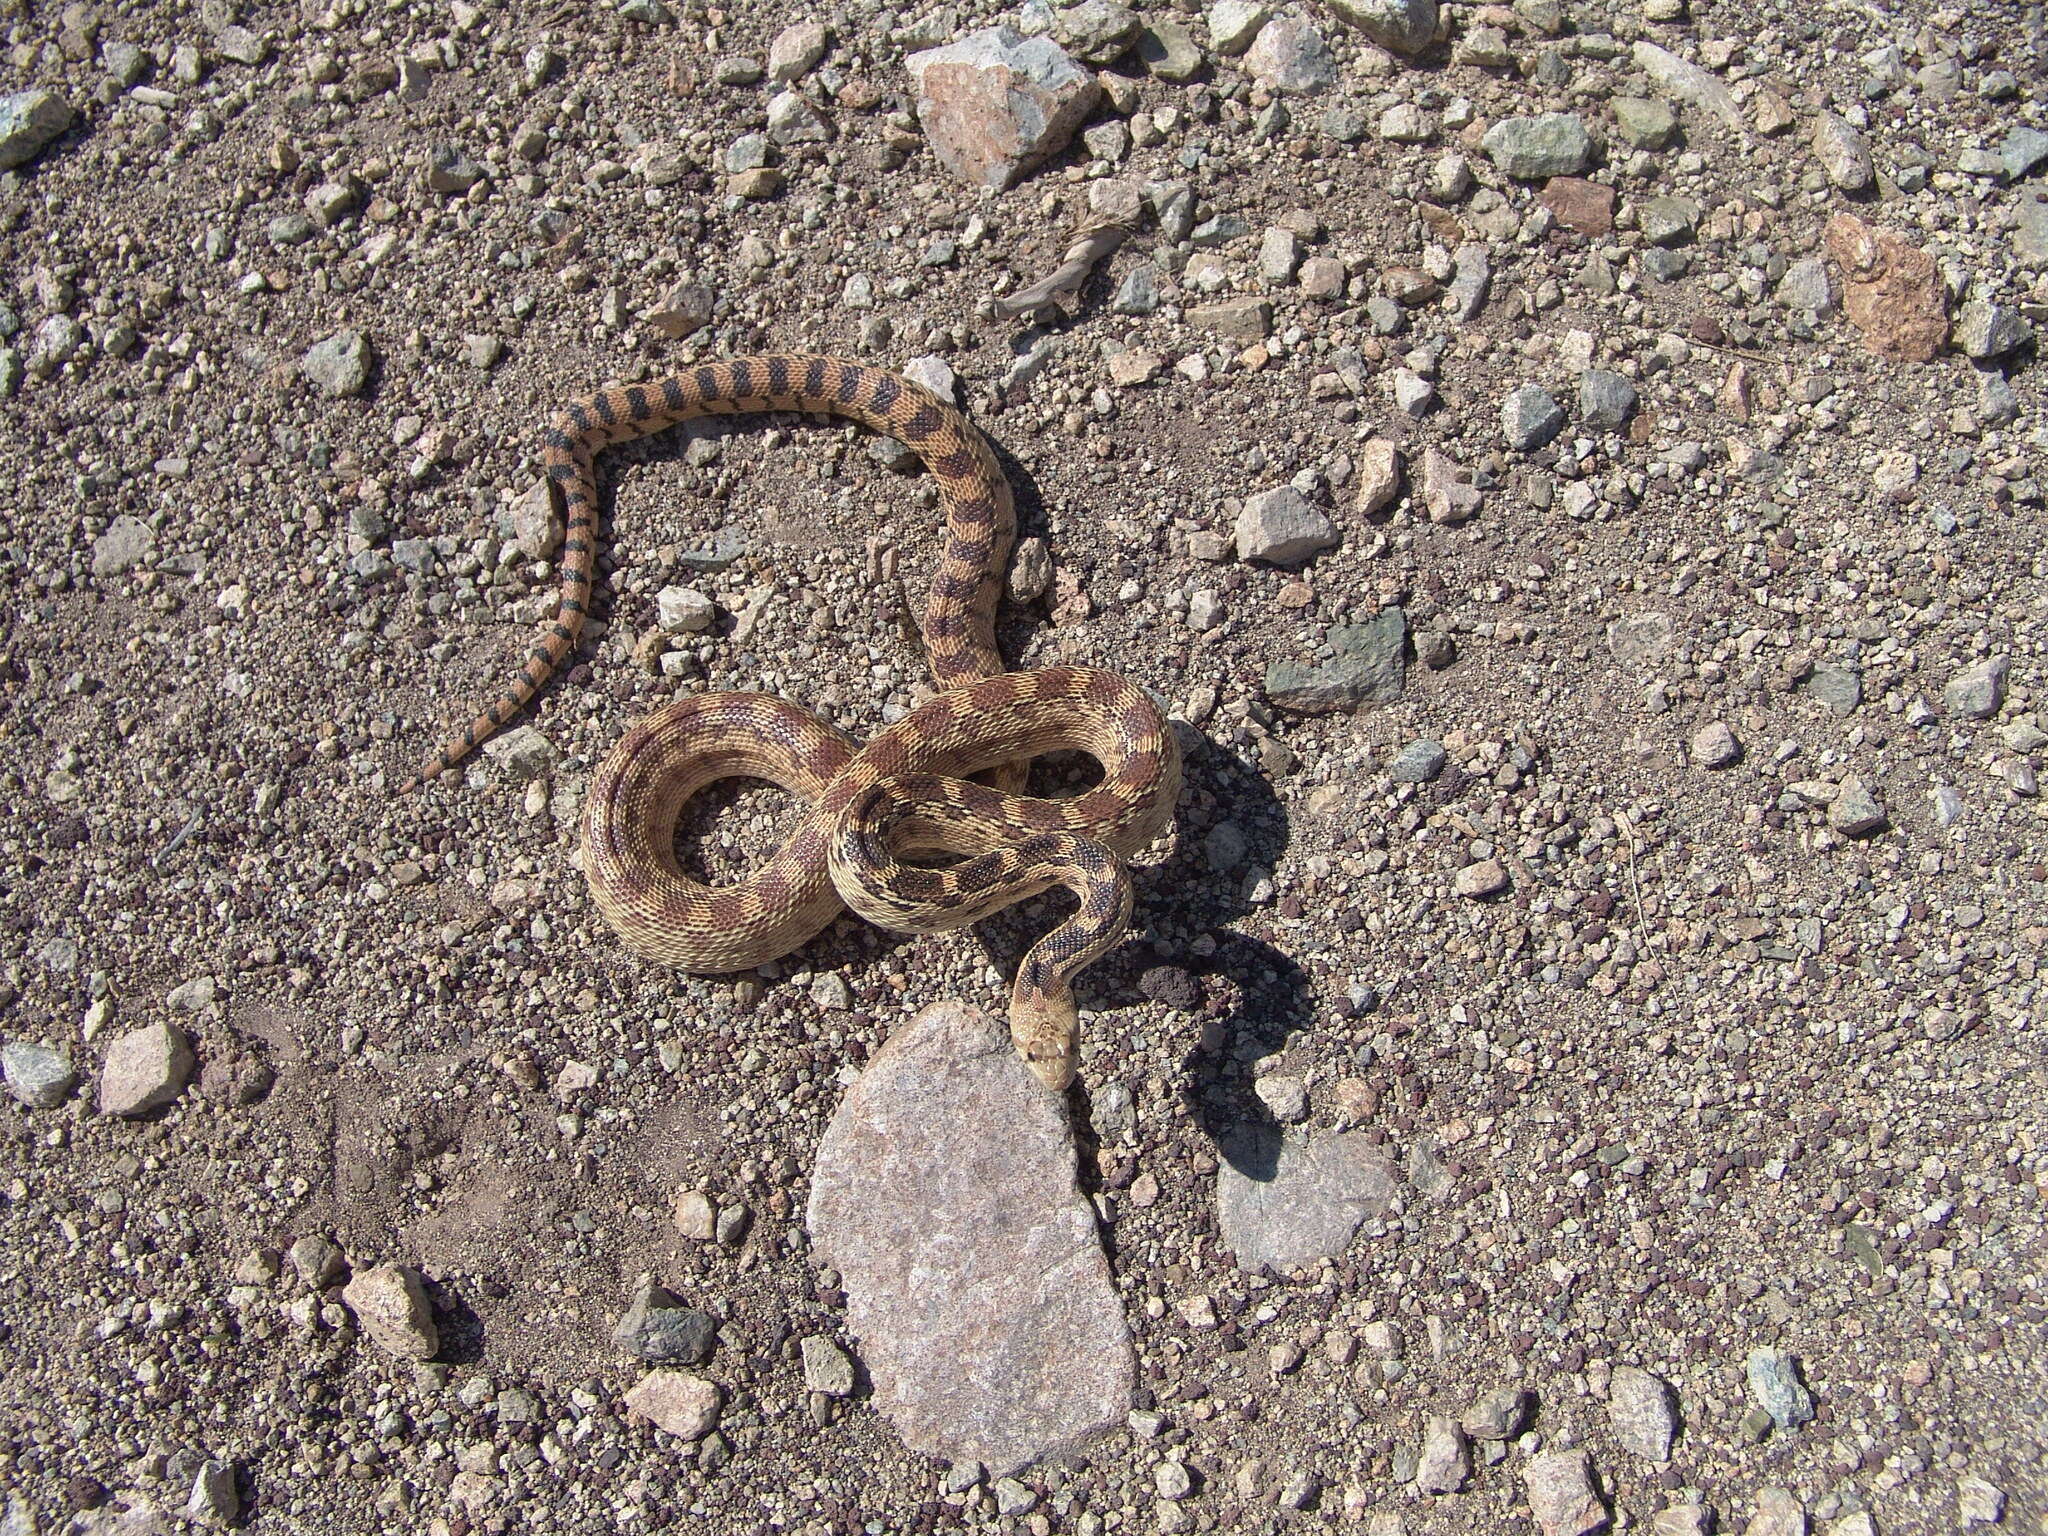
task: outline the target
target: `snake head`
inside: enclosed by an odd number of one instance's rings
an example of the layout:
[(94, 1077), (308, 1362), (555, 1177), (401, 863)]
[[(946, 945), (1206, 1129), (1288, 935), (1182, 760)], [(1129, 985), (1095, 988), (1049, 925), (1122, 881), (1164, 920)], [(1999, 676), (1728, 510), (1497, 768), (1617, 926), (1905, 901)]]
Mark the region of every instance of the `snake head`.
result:
[(1070, 994), (1056, 997), (1036, 993), (1013, 995), (1010, 1010), (1010, 1025), (1013, 1044), (1031, 1072), (1054, 1094), (1063, 1094), (1073, 1080), (1078, 1062), (1078, 1012)]

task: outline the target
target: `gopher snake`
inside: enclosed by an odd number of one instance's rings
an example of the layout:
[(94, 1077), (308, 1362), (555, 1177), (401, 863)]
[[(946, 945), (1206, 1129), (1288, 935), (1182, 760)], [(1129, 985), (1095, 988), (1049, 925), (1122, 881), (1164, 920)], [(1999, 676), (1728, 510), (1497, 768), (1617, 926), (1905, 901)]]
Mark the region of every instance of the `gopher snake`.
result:
[[(559, 610), (508, 690), (421, 767), (421, 779), (440, 775), (522, 708), (573, 648), (582, 628), (596, 560), (595, 452), (703, 414), (795, 410), (846, 417), (906, 443), (936, 479), (947, 529), (922, 626), (928, 661), (942, 691), (863, 747), (797, 706), (765, 694), (727, 693), (682, 697), (632, 727), (600, 766), (587, 793), (582, 861), (598, 910), (631, 947), (647, 957), (706, 974), (748, 969), (789, 953), (820, 931), (845, 906), (889, 930), (930, 933), (967, 925), (1058, 884), (1075, 893), (1079, 909), (1025, 955), (1013, 984), (1009, 1021), (1018, 1052), (1049, 1089), (1064, 1090), (1075, 1070), (1077, 1020), (1071, 978), (1118, 940), (1128, 920), (1132, 890), (1122, 862), (1170, 826), (1180, 783), (1175, 735), (1143, 691), (1112, 673), (1073, 667), (1006, 673), (991, 632), (998, 585), (1015, 527), (1009, 484), (980, 433), (926, 389), (879, 370), (827, 357), (775, 356), (726, 360), (650, 383), (611, 388), (569, 405), (543, 438), (546, 476), (562, 492), (567, 513)], [(767, 780), (810, 802), (797, 828), (764, 864), (736, 884), (708, 887), (681, 873), (672, 846), (681, 807), (709, 783), (736, 776)], [(1011, 793), (1031, 757), (1063, 749), (1084, 751), (1102, 763), (1101, 783), (1072, 799), (1046, 800)], [(962, 856), (947, 868), (903, 862), (931, 852)], [(993, 769), (1001, 789), (970, 781)]]

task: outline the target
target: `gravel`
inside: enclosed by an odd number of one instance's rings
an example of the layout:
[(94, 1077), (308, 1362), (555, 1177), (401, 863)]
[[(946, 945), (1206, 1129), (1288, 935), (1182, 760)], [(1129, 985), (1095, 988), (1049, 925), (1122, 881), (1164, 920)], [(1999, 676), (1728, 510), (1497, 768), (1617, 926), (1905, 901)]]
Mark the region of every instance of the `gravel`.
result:
[[(1741, 1530), (1772, 1487), (1832, 1536), (2039, 1526), (2043, 1183), (2030, 1082), (2041, 1058), (2044, 414), (2038, 346), (2048, 245), (2034, 23), (2018, 8), (1621, 4), (1138, 7), (1138, 41), (1107, 65), (1058, 6), (851, 7), (802, 13), (638, 0), (624, 8), (48, 6), (10, 15), (11, 91), (50, 93), (75, 120), (1, 175), (15, 261), (0, 306), (5, 468), (7, 879), (0, 882), (0, 1040), (67, 1056), (79, 1082), (51, 1108), (0, 1093), (0, 1246), (13, 1291), (0, 1503), (12, 1525), (179, 1521), (207, 1464), (230, 1466), (249, 1529), (955, 1529), (1075, 1529), (1527, 1531), (1537, 1459), (1578, 1456), (1612, 1526)], [(583, 645), (493, 752), (400, 797), (421, 755), (500, 693), (551, 611), (564, 528), (538, 459), (552, 413), (597, 386), (769, 348), (945, 363), (954, 398), (1004, 455), (1032, 547), (998, 613), (1008, 662), (1113, 666), (1177, 717), (1187, 784), (1175, 835), (1136, 870), (1133, 932), (1084, 975), (1075, 1209), (1130, 1341), (1130, 1407), (1084, 1448), (963, 1481), (900, 1441), (804, 1214), (824, 1127), (883, 1042), (943, 997), (992, 1011), (1050, 908), (1028, 905), (964, 932), (889, 937), (847, 916), (767, 970), (694, 978), (627, 952), (588, 902), (577, 835), (592, 767), (631, 724), (674, 695), (736, 688), (787, 697), (864, 742), (924, 697), (920, 602), (941, 544), (931, 479), (860, 428), (789, 416), (701, 421), (602, 456), (605, 564)], [(1391, 1185), (1333, 1253), (1249, 1269), (1223, 1240), (1215, 1195), (1235, 1133), (1362, 1137)], [(690, 1396), (717, 1416), (683, 1442), (625, 1404), (650, 1368), (611, 1336), (644, 1275), (717, 1325)], [(677, 856), (710, 879), (738, 879), (796, 825), (795, 797), (743, 782), (690, 807)], [(1003, 26), (1072, 69), (958, 81), (959, 138), (935, 128), (909, 60)], [(174, 1020), (193, 1052), (183, 1091), (138, 1116), (100, 1113), (98, 1086), (116, 1041)], [(418, 1271), (439, 1337), (431, 1359), (387, 1353), (336, 1287), (387, 1262)], [(1322, 513), (1336, 540), (1295, 565), (1233, 552), (1246, 502), (1284, 487)], [(992, 305), (1050, 274), (1089, 221), (1133, 222), (1059, 317), (1002, 319)], [(1486, 139), (1550, 113), (1578, 119), (1586, 158), (1569, 176), (1510, 176)], [(1610, 1414), (1628, 1366), (1667, 1382), (1678, 1430), (1664, 1463), (1623, 1445)], [(1243, 56), (1275, 21), (1320, 34), (1330, 78), (1311, 96), (1276, 91)], [(1785, 1432), (1747, 1395), (1747, 1353), (1794, 1353), (1815, 1417)], [(1413, 1493), (1432, 1416), (1464, 1426), (1472, 1470), (1457, 1493)], [(1862, 140), (1872, 180), (1845, 193), (1815, 149), (1825, 112)], [(1553, 437), (1516, 447), (1502, 406), (1531, 387), (1564, 409)], [(1636, 392), (1618, 425), (1586, 422), (1581, 380), (1597, 369)], [(805, 1339), (854, 1362), (853, 1396), (812, 1388)], [(1512, 1434), (1482, 1439), (1472, 1415), (1497, 1390), (1528, 1393)], [(301, 359), (352, 332), (335, 370), (332, 396)], [(312, 1235), (354, 1271), (287, 1260)]]

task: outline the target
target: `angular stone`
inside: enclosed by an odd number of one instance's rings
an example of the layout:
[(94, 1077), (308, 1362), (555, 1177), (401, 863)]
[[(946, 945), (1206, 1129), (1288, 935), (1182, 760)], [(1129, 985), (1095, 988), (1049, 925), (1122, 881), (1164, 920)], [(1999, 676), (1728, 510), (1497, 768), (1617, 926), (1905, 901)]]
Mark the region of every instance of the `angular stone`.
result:
[(1672, 98), (1710, 111), (1740, 138), (1747, 138), (1747, 131), (1740, 107), (1728, 86), (1713, 74), (1653, 43), (1638, 40), (1632, 47), (1632, 60), (1663, 93)]
[(1691, 740), (1690, 749), (1694, 762), (1705, 769), (1721, 769), (1733, 766), (1741, 758), (1741, 747), (1733, 732), (1724, 722), (1714, 721), (1702, 727)]
[(1354, 473), (1356, 484), (1355, 509), (1359, 515), (1369, 517), (1378, 515), (1392, 505), (1398, 497), (1401, 483), (1401, 456), (1398, 447), (1391, 441), (1375, 437), (1360, 446), (1355, 456)]
[(1664, 148), (1676, 133), (1676, 117), (1668, 104), (1640, 97), (1618, 96), (1612, 102), (1617, 127), (1622, 138), (1634, 148), (1655, 150)]
[(1235, 340), (1256, 341), (1271, 333), (1272, 307), (1269, 301), (1258, 299), (1237, 299), (1197, 306), (1188, 312), (1188, 322), (1195, 326)]
[(1424, 783), (1435, 779), (1447, 762), (1447, 754), (1441, 743), (1419, 738), (1406, 744), (1395, 757), (1389, 769), (1390, 775), (1395, 782)]
[(341, 1297), (370, 1338), (391, 1355), (400, 1359), (428, 1361), (440, 1350), (439, 1332), (420, 1273), (411, 1267), (388, 1263), (357, 1272), (344, 1289)]
[(1122, 1423), (1130, 1408), (1135, 1362), (1123, 1310), (1096, 1235), (1094, 1210), (1076, 1187), (1074, 1137), (1062, 1102), (1047, 1093), (1017, 1056), (1003, 1024), (950, 1000), (932, 1006), (898, 1028), (844, 1095), (817, 1149), (808, 1220), (818, 1261), (841, 1272), (849, 1321), (872, 1380), (875, 1401), (912, 1448), (952, 1462), (979, 1460), (1000, 1475)]
[(1153, 77), (1173, 83), (1187, 83), (1200, 73), (1203, 60), (1201, 50), (1188, 28), (1178, 21), (1161, 17), (1152, 17), (1145, 22), (1137, 43), (1138, 57)]
[(810, 21), (796, 23), (783, 28), (772, 41), (767, 58), (768, 77), (780, 83), (790, 83), (803, 77), (823, 59), (830, 42), (830, 31), (822, 22)]
[(1522, 386), (1509, 395), (1502, 408), (1502, 432), (1507, 445), (1515, 451), (1526, 452), (1542, 447), (1554, 438), (1565, 422), (1564, 412), (1547, 392), (1534, 384)]
[(688, 1189), (678, 1192), (673, 1202), (672, 1217), (678, 1233), (691, 1241), (708, 1243), (715, 1239), (718, 1210), (708, 1195), (701, 1190)]
[(287, 1258), (303, 1282), (312, 1290), (324, 1290), (342, 1275), (348, 1264), (342, 1249), (327, 1236), (315, 1233), (303, 1236), (294, 1241), (287, 1251)]
[(813, 142), (825, 142), (831, 138), (831, 128), (825, 119), (800, 91), (786, 88), (770, 101), (767, 112), (767, 133), (771, 141), (779, 145), (790, 145)]
[(1431, 522), (1446, 525), (1460, 523), (1476, 515), (1481, 506), (1482, 494), (1475, 485), (1473, 471), (1457, 464), (1435, 447), (1425, 450), (1420, 476), (1420, 486), (1426, 512)]
[(1812, 142), (1813, 150), (1833, 184), (1843, 191), (1854, 193), (1868, 189), (1875, 182), (1875, 170), (1868, 147), (1861, 134), (1843, 118), (1831, 112), (1822, 112), (1818, 116)]
[(1385, 1214), (1399, 1193), (1395, 1165), (1385, 1149), (1372, 1144), (1363, 1133), (1285, 1135), (1271, 1127), (1249, 1127), (1233, 1133), (1222, 1143), (1216, 1190), (1217, 1216), (1223, 1245), (1234, 1251), (1240, 1268), (1253, 1271), (1265, 1265), (1282, 1270), (1342, 1254), (1362, 1221)]
[(95, 577), (103, 579), (127, 573), (147, 557), (155, 543), (155, 534), (148, 524), (133, 515), (124, 514), (115, 518), (109, 528), (94, 541), (92, 552), (92, 570)]
[(187, 1085), (196, 1062), (188, 1037), (178, 1026), (162, 1022), (130, 1031), (116, 1038), (109, 1046), (102, 1069), (98, 1098), (101, 1113), (127, 1117), (144, 1115), (175, 1100)]
[(535, 482), (512, 506), (510, 517), (514, 541), (520, 553), (531, 560), (550, 559), (564, 537), (564, 522), (551, 481), (543, 477)]
[(1671, 1389), (1665, 1381), (1635, 1366), (1616, 1366), (1611, 1375), (1608, 1406), (1610, 1424), (1618, 1442), (1625, 1449), (1655, 1462), (1667, 1461), (1676, 1427)]
[(2018, 311), (2010, 307), (1973, 300), (1963, 305), (1955, 325), (1955, 345), (1973, 360), (1984, 362), (2000, 359), (2024, 346), (2032, 337), (2031, 326)]
[(1699, 204), (1688, 198), (1667, 196), (1647, 199), (1638, 209), (1638, 225), (1645, 239), (1654, 245), (1665, 246), (1680, 244), (1693, 238), (1701, 212)]
[(1541, 1452), (1527, 1463), (1522, 1474), (1532, 1513), (1545, 1536), (1589, 1536), (1607, 1524), (1608, 1512), (1592, 1487), (1587, 1457), (1583, 1450)]
[(1283, 486), (1248, 496), (1234, 526), (1239, 558), (1281, 565), (1297, 565), (1340, 543), (1336, 527), (1325, 514), (1292, 486)]
[(367, 387), (374, 362), (374, 352), (368, 339), (358, 331), (344, 330), (311, 347), (302, 357), (301, 366), (307, 378), (329, 397), (342, 398), (359, 394)]
[(1753, 1401), (1768, 1414), (1774, 1425), (1781, 1431), (1790, 1430), (1811, 1420), (1815, 1414), (1811, 1397), (1800, 1377), (1796, 1362), (1789, 1353), (1766, 1347), (1758, 1347), (1749, 1353), (1746, 1363), (1747, 1385)]
[(915, 53), (906, 61), (918, 91), (917, 114), (940, 164), (968, 183), (1006, 189), (1063, 148), (1092, 111), (1101, 93), (1098, 81), (1047, 37), (1026, 39), (1007, 24), (976, 32), (948, 46)]
[(1626, 377), (1608, 370), (1588, 369), (1580, 377), (1579, 415), (1583, 425), (1596, 428), (1617, 428), (1626, 423), (1636, 404), (1637, 390)]
[(1791, 1490), (1778, 1486), (1767, 1486), (1758, 1490), (1752, 1514), (1744, 1529), (1744, 1536), (1807, 1536), (1809, 1527), (1807, 1514), (1801, 1502)]
[(684, 1306), (681, 1300), (649, 1278), (640, 1283), (629, 1306), (612, 1332), (614, 1341), (640, 1359), (650, 1362), (692, 1365), (708, 1360), (715, 1342), (718, 1322), (708, 1314)]
[(1508, 1440), (1517, 1434), (1528, 1417), (1532, 1395), (1526, 1388), (1510, 1386), (1496, 1389), (1476, 1400), (1461, 1417), (1461, 1426), (1472, 1438), (1495, 1442)]
[(1832, 310), (1835, 300), (1825, 263), (1817, 258), (1807, 258), (1790, 265), (1776, 287), (1774, 296), (1779, 303), (1790, 309), (1815, 314), (1824, 314)]
[(1957, 1487), (1957, 1503), (1958, 1513), (1964, 1522), (1976, 1524), (1995, 1524), (2001, 1521), (2005, 1512), (2006, 1496), (2002, 1489), (1979, 1476), (1966, 1476), (1959, 1480)]
[(1846, 211), (1831, 215), (1826, 230), (1826, 249), (1844, 272), (1843, 310), (1873, 355), (1897, 361), (1928, 362), (1940, 353), (1948, 338), (1947, 291), (1932, 256), (1891, 230), (1870, 226)]
[(0, 171), (11, 170), (29, 162), (71, 126), (75, 113), (63, 98), (48, 90), (34, 89), (0, 96)]
[[(1855, 838), (1870, 835), (1882, 829), (1888, 820), (1886, 810), (1859, 778), (1852, 776), (1842, 780), (1835, 798), (1828, 804), (1827, 817), (1829, 827), (1845, 836)], [(1754, 1353), (1750, 1378), (1753, 1392), (1757, 1381)], [(1780, 1428), (1789, 1427), (1781, 1421)], [(1774, 1421), (1780, 1417), (1774, 1412)]]
[(2048, 159), (2048, 134), (2023, 125), (2016, 125), (2009, 130), (2000, 147), (1999, 153), (2002, 171), (2008, 179), (2018, 181)]
[(1322, 714), (1355, 709), (1366, 703), (1386, 702), (1401, 696), (1405, 688), (1405, 646), (1407, 631), (1404, 611), (1391, 606), (1363, 624), (1336, 627), (1328, 638), (1338, 657), (1325, 665), (1274, 664), (1266, 670), (1264, 687), (1269, 701), (1295, 713)]
[(843, 1398), (851, 1396), (856, 1388), (856, 1372), (853, 1360), (830, 1339), (822, 1335), (810, 1335), (801, 1340), (801, 1353), (806, 1389), (832, 1397)]
[(716, 604), (710, 597), (694, 588), (669, 585), (656, 594), (657, 622), (662, 630), (672, 632), (699, 633), (709, 628), (716, 618)]
[(1806, 677), (1799, 685), (1801, 692), (1820, 701), (1839, 717), (1846, 717), (1854, 712), (1862, 703), (1861, 670), (1852, 663), (1824, 661), (1815, 663)]
[(1228, 57), (1238, 56), (1250, 47), (1270, 15), (1269, 9), (1255, 0), (1219, 0), (1208, 9), (1206, 19), (1212, 46), (1218, 54)]
[(1650, 1526), (1650, 1536), (1712, 1536), (1712, 1515), (1707, 1506), (1700, 1504), (1685, 1503), (1667, 1506), (1653, 1515)]
[(1307, 95), (1319, 93), (1335, 83), (1338, 76), (1336, 61), (1322, 35), (1311, 23), (1293, 18), (1279, 18), (1263, 27), (1245, 56), (1245, 67), (1254, 77), (1282, 94)]
[(1508, 889), (1511, 883), (1509, 873), (1498, 859), (1486, 859), (1469, 864), (1459, 869), (1454, 877), (1453, 888), (1460, 897), (1470, 900), (1479, 900), (1496, 895)]
[(1605, 235), (1613, 229), (1616, 193), (1614, 188), (1578, 177), (1560, 176), (1547, 181), (1539, 199), (1563, 225), (1589, 237)]
[(1419, 53), (1433, 41), (1439, 24), (1439, 12), (1436, 0), (1325, 0), (1328, 9), (1346, 23), (1361, 31), (1374, 42), (1392, 52), (1407, 55)]
[(234, 1463), (210, 1459), (199, 1466), (190, 1489), (184, 1511), (187, 1518), (204, 1524), (231, 1525), (240, 1513), (241, 1505)]
[(1583, 119), (1574, 114), (1550, 113), (1536, 116), (1506, 118), (1486, 130), (1481, 145), (1503, 173), (1515, 179), (1538, 180), (1550, 177), (1575, 175), (1585, 169), (1591, 157), (1591, 140)]
[(1429, 1415), (1418, 1454), (1414, 1483), (1419, 1492), (1430, 1494), (1451, 1494), (1460, 1491), (1471, 1475), (1472, 1467), (1470, 1452), (1465, 1437), (1456, 1420), (1444, 1415)]
[(54, 1109), (69, 1096), (78, 1078), (70, 1054), (58, 1048), (27, 1041), (10, 1041), (0, 1049), (0, 1073), (4, 1073), (7, 1088), (19, 1102), (31, 1108)]
[(559, 759), (559, 753), (537, 727), (521, 726), (492, 737), (483, 747), (484, 756), (499, 764), (512, 782), (527, 782), (549, 773)]
[(686, 1371), (664, 1368), (651, 1371), (624, 1394), (623, 1403), (631, 1415), (652, 1422), (656, 1427), (684, 1442), (698, 1442), (716, 1426), (722, 1405), (722, 1390), (714, 1383)]
[(1999, 654), (1974, 665), (1954, 676), (1943, 689), (1943, 703), (1947, 714), (1981, 721), (1996, 716), (2003, 704), (2010, 663), (2008, 657)]
[(1115, 0), (1081, 0), (1054, 13), (1054, 36), (1061, 45), (1086, 62), (1104, 66), (1115, 62), (1137, 42), (1142, 26), (1136, 12)]

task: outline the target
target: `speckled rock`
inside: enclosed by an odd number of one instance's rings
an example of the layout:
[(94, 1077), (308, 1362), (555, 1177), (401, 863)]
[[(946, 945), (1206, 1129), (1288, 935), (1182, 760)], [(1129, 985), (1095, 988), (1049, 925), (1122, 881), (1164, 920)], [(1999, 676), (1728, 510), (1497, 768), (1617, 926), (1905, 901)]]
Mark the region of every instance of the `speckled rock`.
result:
[(1517, 179), (1538, 180), (1549, 177), (1575, 175), (1588, 166), (1592, 152), (1591, 139), (1583, 119), (1574, 114), (1550, 113), (1531, 117), (1509, 117), (1495, 124), (1483, 135), (1482, 146), (1504, 174)]
[(1385, 1150), (1372, 1144), (1363, 1133), (1287, 1136), (1270, 1129), (1252, 1129), (1225, 1143), (1217, 1174), (1217, 1210), (1223, 1245), (1234, 1251), (1241, 1269), (1286, 1268), (1342, 1253), (1363, 1220), (1388, 1211), (1398, 1190), (1394, 1165)]
[(1343, 21), (1361, 31), (1374, 42), (1395, 53), (1410, 55), (1420, 52), (1433, 41), (1438, 27), (1439, 13), (1436, 0), (1325, 0), (1326, 8)]
[(439, 1330), (419, 1272), (408, 1266), (387, 1263), (359, 1271), (342, 1291), (342, 1298), (369, 1337), (392, 1356), (402, 1359), (429, 1360), (440, 1350)]
[(1334, 85), (1338, 77), (1337, 63), (1320, 31), (1307, 21), (1283, 17), (1272, 21), (1262, 28), (1245, 56), (1246, 70), (1273, 90), (1290, 95), (1315, 95)]
[(70, 127), (75, 115), (72, 108), (63, 98), (48, 90), (34, 89), (0, 96), (0, 170), (10, 170), (29, 162)]
[(4, 1074), (7, 1088), (19, 1102), (31, 1108), (51, 1109), (62, 1103), (70, 1094), (76, 1082), (76, 1070), (70, 1054), (58, 1048), (29, 1041), (10, 1041), (0, 1049), (0, 1074)]
[(1844, 273), (1843, 310), (1873, 355), (1898, 361), (1927, 362), (1937, 356), (1948, 341), (1947, 290), (1932, 256), (1891, 230), (1872, 226), (1844, 211), (1831, 215), (1826, 230), (1826, 249)]
[(1530, 1459), (1522, 1473), (1532, 1513), (1545, 1536), (1588, 1536), (1607, 1525), (1608, 1512), (1591, 1485), (1588, 1457), (1583, 1450), (1546, 1451)]
[(846, 1092), (818, 1148), (808, 1221), (818, 1261), (839, 1270), (847, 1299), (847, 1321), (872, 1380), (875, 1403), (912, 1448), (954, 1462), (973, 1460), (1005, 1473), (1122, 1423), (1130, 1407), (1135, 1364), (1124, 1314), (1097, 1237), (1093, 1210), (1076, 1188), (1074, 1139), (1063, 1102), (1048, 1094), (1019, 1059), (1002, 1023), (961, 1003), (944, 1001), (899, 1027)]
[(185, 1031), (172, 1023), (156, 1023), (118, 1036), (108, 1048), (101, 1072), (98, 1100), (101, 1113), (127, 1117), (144, 1115), (174, 1101), (185, 1089), (197, 1062)]
[(1048, 38), (1025, 38), (1007, 24), (977, 32), (952, 44), (911, 55), (907, 63), (918, 91), (917, 114), (940, 164), (966, 182), (1002, 189), (1010, 186), (1065, 146), (1093, 109), (1101, 91), (1096, 79)]
[(623, 1404), (630, 1414), (653, 1423), (656, 1427), (685, 1442), (699, 1441), (717, 1425), (722, 1405), (722, 1391), (717, 1384), (687, 1371), (667, 1368), (652, 1370), (623, 1395)]

